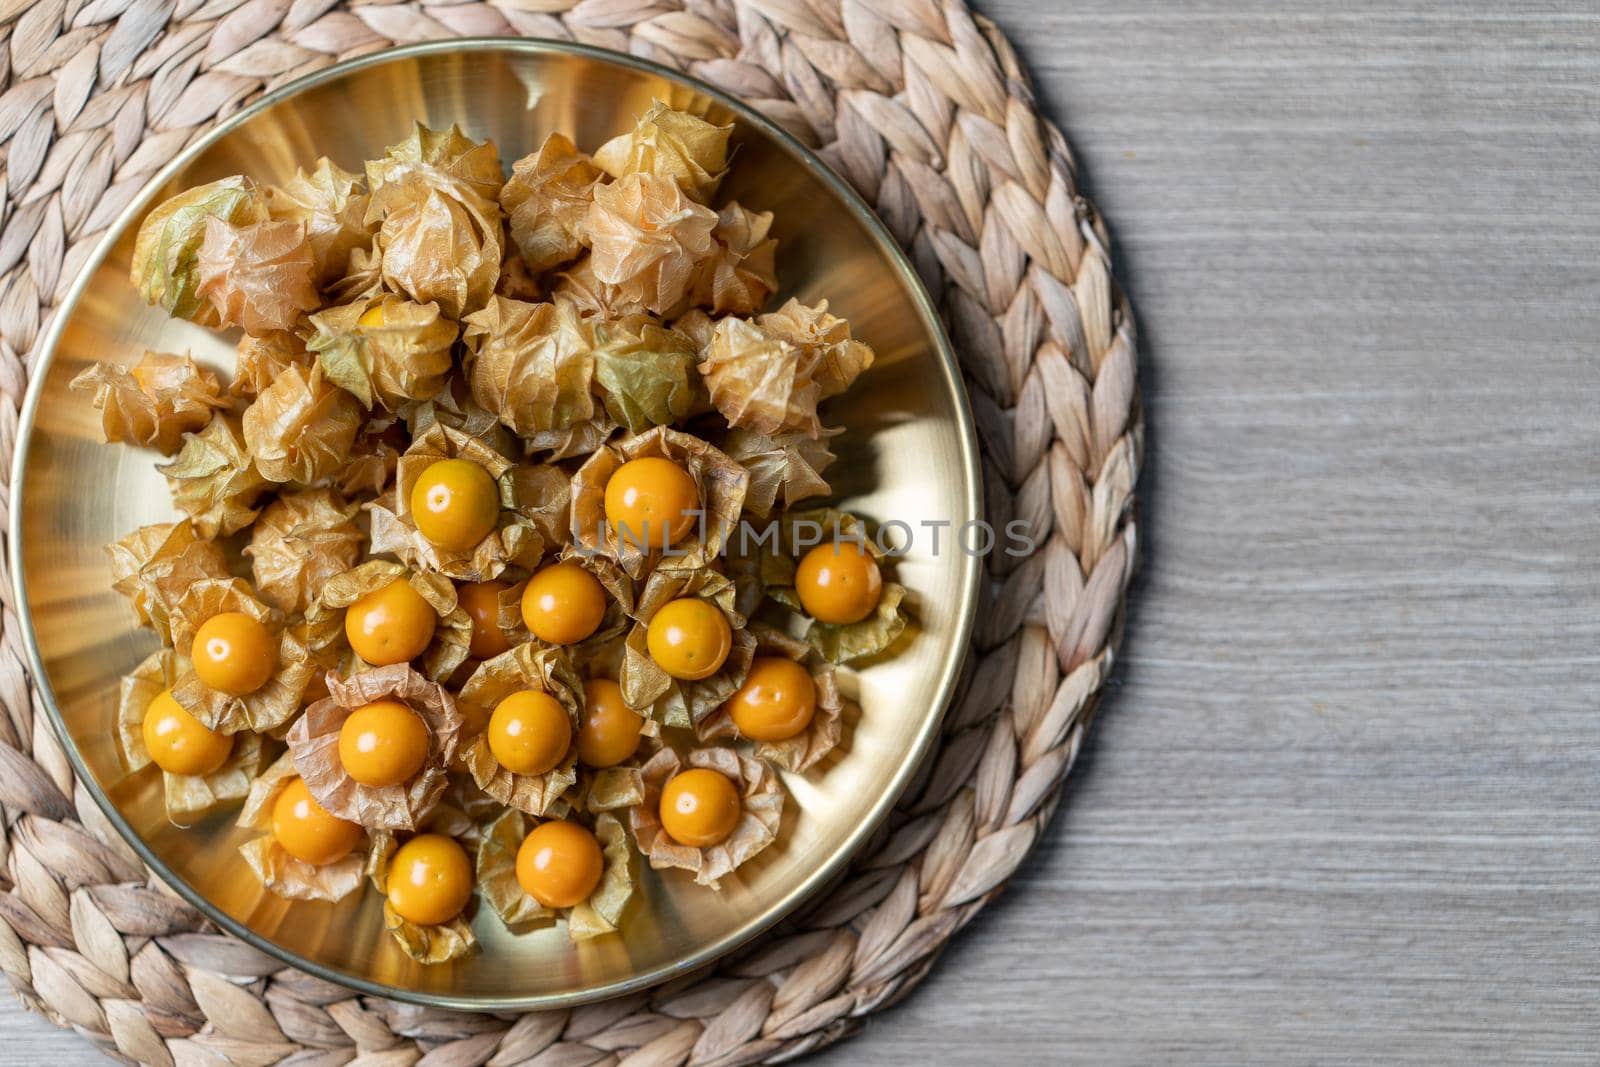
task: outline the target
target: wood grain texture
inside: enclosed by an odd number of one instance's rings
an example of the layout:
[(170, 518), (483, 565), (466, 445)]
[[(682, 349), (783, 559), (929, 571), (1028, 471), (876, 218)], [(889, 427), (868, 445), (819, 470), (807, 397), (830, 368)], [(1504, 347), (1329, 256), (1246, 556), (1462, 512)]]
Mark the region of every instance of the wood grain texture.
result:
[[(1150, 452), (1141, 491), (1145, 555), (1119, 675), (1057, 821), (1009, 890), (955, 945), (919, 993), (817, 1062), (902, 1064), (1435, 1062), (1448, 1058), (1540, 1062), (1600, 1059), (1600, 796), (1600, 523), (1600, 206), (1600, 21), (1587, 4), (1336, 5), (1295, 0), (1250, 3), (979, 0), (1025, 52), (1049, 111), (1071, 136), (1140, 316)], [(6, 1005), (0, 1017), (3, 1062), (100, 1062), (80, 1040)]]

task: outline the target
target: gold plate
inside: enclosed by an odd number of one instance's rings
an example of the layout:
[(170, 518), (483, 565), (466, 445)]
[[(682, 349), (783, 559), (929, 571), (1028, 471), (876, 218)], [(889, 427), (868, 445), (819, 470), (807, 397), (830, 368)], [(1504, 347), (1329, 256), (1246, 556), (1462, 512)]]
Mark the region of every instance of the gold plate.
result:
[[(219, 926), (287, 962), (359, 990), (445, 1007), (499, 1011), (568, 1005), (626, 992), (690, 971), (766, 929), (836, 874), (901, 792), (937, 730), (967, 643), (978, 589), (979, 561), (955, 549), (953, 531), (980, 517), (979, 474), (971, 419), (954, 359), (930, 301), (891, 236), (847, 186), (796, 141), (756, 113), (712, 88), (627, 56), (565, 44), (497, 39), (431, 43), (356, 59), (289, 85), (230, 118), (172, 162), (117, 222), (68, 295), (42, 347), (24, 408), (12, 484), (11, 561), (28, 653), (44, 706), (90, 793), (147, 863)], [(641, 871), (643, 883), (619, 934), (572, 946), (561, 927), (513, 935), (481, 904), (474, 923), (482, 949), (464, 960), (428, 968), (411, 962), (383, 931), (379, 897), (370, 890), (338, 904), (289, 903), (263, 891), (235, 850), (245, 836), (226, 813), (186, 830), (168, 824), (154, 768), (130, 776), (118, 750), (114, 720), (118, 680), (156, 646), (112, 587), (104, 545), (141, 525), (175, 517), (154, 453), (103, 443), (96, 411), (67, 383), (92, 360), (134, 361), (142, 350), (188, 351), (221, 372), (232, 371), (228, 339), (143, 305), (127, 277), (137, 222), (151, 205), (187, 187), (237, 173), (279, 182), (323, 153), (352, 171), (408, 135), (415, 120), (493, 139), (507, 162), (530, 152), (554, 129), (590, 149), (627, 127), (655, 98), (737, 125), (735, 162), (722, 193), (776, 216), (782, 298), (826, 299), (878, 353), (878, 363), (825, 412), (848, 432), (833, 444), (841, 459), (828, 473), (844, 506), (878, 520), (901, 519), (915, 532), (897, 576), (912, 592), (917, 629), (901, 654), (845, 677), (863, 710), (838, 751), (806, 775), (785, 775), (790, 797), (779, 842), (725, 881), (721, 894), (695, 885), (685, 873)]]

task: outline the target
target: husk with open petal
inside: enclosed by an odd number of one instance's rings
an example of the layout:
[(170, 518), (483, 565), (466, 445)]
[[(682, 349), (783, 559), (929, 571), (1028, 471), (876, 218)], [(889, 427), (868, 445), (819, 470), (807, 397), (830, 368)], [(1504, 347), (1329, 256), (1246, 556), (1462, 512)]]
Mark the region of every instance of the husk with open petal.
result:
[[(770, 626), (756, 624), (751, 627), (758, 657), (782, 657), (803, 665), (812, 678), (815, 688), (815, 711), (809, 727), (794, 737), (781, 741), (755, 741), (755, 755), (782, 770), (802, 772), (813, 766), (837, 746), (841, 737), (846, 701), (840, 693), (833, 664), (807, 642), (796, 639)], [(720, 738), (740, 736), (728, 708), (724, 705), (697, 726), (697, 738), (703, 742)]]
[(532, 304), (498, 296), (464, 320), (463, 341), (473, 354), (469, 370), (473, 399), (524, 438), (545, 431), (561, 431), (592, 417), (596, 408), (591, 389), (594, 369), (592, 328), (569, 301)]
[(365, 220), (369, 199), (361, 177), (344, 170), (322, 156), (311, 171), (297, 168), (296, 175), (280, 186), (268, 186), (265, 193), (268, 210), (273, 218), (299, 222), (303, 225), (313, 261), (313, 279), (319, 287), (326, 286), (345, 276), (352, 252), (370, 245), (372, 233)]
[(557, 132), (549, 134), (540, 149), (513, 163), (512, 175), (501, 191), (500, 202), (506, 214), (511, 236), (529, 270), (540, 273), (575, 258), (583, 249), (583, 219), (592, 200), (593, 188), (604, 179), (602, 171), (564, 135)]
[[(311, 334), (307, 342), (330, 381), (351, 393), (369, 409), (378, 404), (392, 411), (408, 401), (432, 399), (443, 390), (454, 364), (451, 350), (457, 335), (457, 324), (442, 315), (437, 303), (415, 303), (390, 294), (376, 294), (310, 316)], [(361, 322), (374, 309), (379, 321)]]
[(146, 351), (131, 369), (115, 363), (95, 362), (71, 381), (72, 390), (93, 392), (92, 403), (101, 413), (103, 434), (107, 443), (120, 442), (154, 448), (169, 457), (179, 449), (184, 434), (202, 429), (218, 410), (228, 406), (215, 373), (196, 365), (191, 357)]
[[(345, 679), (333, 674), (326, 679), (330, 696), (311, 705), (289, 731), (287, 739), (296, 769), (319, 804), (331, 814), (371, 829), (417, 830), (436, 805), (447, 787), (447, 771), (456, 756), (463, 721), (453, 697), (444, 687), (421, 676), (404, 663), (366, 670)], [(407, 782), (378, 788), (357, 782), (343, 769), (338, 752), (340, 729), (356, 709), (379, 700), (395, 700), (405, 704), (421, 717), (429, 728), (429, 751), (422, 769)]]
[(242, 416), (242, 430), (258, 471), (270, 481), (313, 483), (336, 474), (343, 466), (365, 418), (356, 397), (325, 379), (321, 366), (314, 366), (306, 373), (297, 366), (289, 366), (247, 407)]
[(303, 223), (291, 220), (261, 221), (237, 224), (215, 217), (207, 218), (197, 261), (197, 295), (210, 301), (222, 326), (238, 326), (253, 334), (292, 328), (302, 313), (316, 309), (322, 304), (314, 278), (314, 261)]
[(462, 687), (458, 699), (469, 724), (461, 751), (462, 763), (482, 792), (500, 802), (533, 815), (544, 815), (576, 780), (576, 744), (572, 744), (558, 767), (542, 775), (516, 774), (497, 762), (489, 746), (485, 730), (495, 705), (514, 693), (530, 689), (554, 696), (567, 711), (575, 740), (582, 713), (582, 685), (566, 650), (529, 641), (481, 663)]
[(631, 577), (642, 578), (661, 556), (659, 546), (652, 544), (647, 552), (639, 532), (621, 539), (605, 518), (604, 503), (605, 486), (614, 472), (625, 462), (642, 457), (663, 457), (681, 466), (696, 483), (701, 511), (695, 542), (672, 547), (672, 552), (695, 553), (708, 560), (718, 553), (737, 524), (748, 483), (748, 471), (705, 440), (664, 426), (597, 449), (572, 477), (573, 539), (582, 549), (616, 559)]
[(266, 219), (266, 202), (249, 178), (233, 176), (187, 190), (161, 203), (147, 214), (140, 225), (132, 258), (131, 281), (147, 304), (158, 305), (173, 316), (209, 326), (218, 324), (218, 317), (212, 304), (197, 292), (199, 281), (198, 261), (208, 219), (215, 218), (234, 224), (254, 223)]
[(567, 268), (556, 275), (557, 280), (552, 291), (552, 299), (560, 298), (569, 301), (586, 317), (608, 320), (648, 313), (642, 301), (633, 295), (626, 295), (616, 286), (600, 281), (594, 274), (592, 255), (585, 254)]
[[(684, 761), (673, 748), (662, 748), (644, 765), (645, 801), (629, 809), (630, 824), (637, 844), (654, 869), (680, 868), (694, 873), (696, 883), (720, 889), (720, 881), (776, 840), (785, 796), (776, 772), (763, 761), (722, 746), (691, 749)], [(735, 785), (742, 799), (742, 814), (731, 835), (720, 844), (703, 849), (677, 844), (662, 828), (659, 817), (660, 794), (665, 783), (684, 768), (685, 761), (689, 766), (709, 769), (726, 775)]]
[[(785, 514), (779, 526), (779, 544), (776, 551), (764, 551), (761, 557), (761, 581), (767, 595), (792, 610), (805, 616), (804, 608), (794, 588), (795, 557), (811, 546), (837, 541), (858, 544), (882, 565), (885, 556), (867, 524), (856, 516), (829, 507)], [(884, 578), (877, 607), (866, 618), (851, 624), (831, 624), (808, 618), (807, 639), (830, 663), (845, 664), (876, 655), (891, 647), (907, 629), (908, 617), (903, 604), (908, 593), (904, 586)]]
[(373, 553), (392, 553), (409, 566), (439, 573), (460, 581), (486, 581), (497, 577), (510, 565), (533, 567), (545, 550), (546, 542), (538, 527), (513, 509), (501, 506), (497, 526), (469, 550), (451, 550), (434, 545), (416, 528), (411, 509), (411, 495), (417, 482), (428, 468), (443, 459), (466, 459), (485, 469), (499, 486), (502, 505), (507, 502), (508, 489), (504, 477), (514, 467), (509, 460), (480, 441), (437, 422), (415, 440), (398, 461), (394, 496), (366, 505), (371, 518), (371, 541)]
[(257, 516), (256, 502), (270, 484), (256, 468), (237, 416), (219, 413), (200, 431), (186, 435), (183, 445), (171, 463), (157, 467), (168, 481), (174, 505), (189, 516), (200, 534), (208, 538), (231, 534), (249, 524)]
[(711, 255), (698, 266), (692, 287), (691, 300), (694, 304), (708, 308), (716, 315), (751, 315), (762, 309), (778, 286), (775, 267), (777, 241), (769, 236), (773, 220), (772, 212), (752, 212), (735, 203), (729, 203), (720, 210), (713, 236), (715, 244)]
[(750, 429), (736, 428), (729, 431), (721, 441), (722, 450), (750, 473), (743, 510), (759, 519), (767, 519), (776, 510), (786, 510), (806, 499), (831, 494), (831, 488), (822, 475), (836, 458), (827, 446), (827, 439), (842, 431), (825, 428), (816, 439), (798, 431), (787, 431), (771, 436)]
[[(477, 946), (476, 937), (465, 914), (473, 906), (470, 898), (462, 912), (445, 923), (429, 925), (416, 924), (400, 916), (386, 900), (389, 865), (400, 844), (390, 832), (373, 831), (373, 843), (369, 853), (367, 872), (374, 888), (385, 896), (383, 911), (385, 928), (410, 959), (428, 965), (446, 962), (467, 955)], [(454, 818), (440, 820), (437, 826), (433, 815), (427, 819), (427, 831), (457, 837)], [(468, 842), (467, 852), (470, 858), (475, 849)], [(442, 805), (435, 813), (445, 812)]]
[(713, 404), (734, 427), (746, 427), (767, 435), (796, 430), (814, 438), (823, 432), (816, 408), (822, 400), (844, 391), (873, 360), (871, 348), (851, 338), (848, 323), (826, 312), (826, 301), (812, 308), (792, 299), (779, 310), (750, 320), (731, 317), (718, 321), (699, 363)]
[(516, 876), (516, 859), (524, 838), (537, 824), (519, 811), (508, 810), (486, 826), (477, 850), (476, 877), (482, 895), (508, 927), (518, 928), (547, 925), (563, 918), (567, 921), (569, 938), (575, 942), (615, 932), (635, 888), (635, 879), (631, 864), (632, 852), (622, 825), (613, 815), (603, 814), (596, 819), (593, 831), (602, 848), (603, 864), (600, 882), (588, 898), (571, 908), (548, 909), (523, 890)]
[[(620, 639), (628, 628), (635, 601), (635, 584), (616, 561), (602, 556), (585, 553), (568, 544), (554, 558), (543, 561), (539, 569), (557, 562), (570, 562), (586, 570), (599, 581), (607, 596), (605, 613), (595, 631), (581, 642), (565, 647), (579, 662), (587, 663), (601, 647), (613, 643), (620, 645)], [(524, 577), (510, 585), (498, 596), (499, 610), (498, 622), (503, 630), (515, 643), (532, 639), (521, 612), (521, 601), (529, 579)]]
[(384, 159), (367, 162), (367, 173), (372, 192), (366, 222), (379, 223), (378, 240), (384, 284), (422, 303), (436, 302), (448, 318), (457, 319), (483, 305), (495, 290), (503, 253), (503, 230), (498, 196), (504, 178), (493, 142), (474, 142), (454, 126), (443, 133), (418, 125), (411, 138), (390, 148)]
[(604, 143), (595, 153), (595, 162), (613, 177), (643, 173), (673, 180), (689, 195), (702, 202), (710, 199), (727, 168), (729, 139), (734, 127), (730, 124), (721, 126), (658, 101), (637, 120), (633, 129)]
[[(710, 716), (743, 684), (757, 645), (737, 611), (735, 583), (697, 557), (665, 557), (651, 575), (635, 607), (635, 623), (627, 635), (618, 681), (627, 704), (667, 726), (691, 728)], [(673, 678), (651, 659), (647, 645), (648, 622), (661, 607), (675, 599), (694, 597), (710, 601), (724, 614), (732, 632), (732, 646), (723, 666), (714, 674), (698, 681)]]
[(643, 433), (654, 427), (674, 423), (688, 416), (695, 408), (700, 389), (697, 371), (698, 353), (688, 338), (647, 315), (635, 315), (612, 321), (598, 321), (593, 325), (594, 346), (592, 354), (595, 380), (609, 415), (630, 433)]
[(306, 613), (310, 647), (319, 650), (344, 643), (344, 612), (352, 603), (402, 578), (434, 609), (438, 619), (433, 640), (420, 658), (427, 678), (445, 680), (468, 658), (472, 626), (470, 616), (459, 606), (455, 584), (441, 575), (409, 569), (402, 564), (381, 559), (370, 559), (328, 580)]
[(291, 754), (285, 753), (253, 781), (237, 822), (240, 827), (262, 831), (261, 835), (242, 844), (238, 851), (268, 891), (286, 899), (335, 901), (343, 899), (362, 887), (368, 858), (364, 843), (343, 858), (328, 864), (312, 864), (294, 857), (278, 842), (273, 833), (273, 812), (278, 796), (298, 775)]
[(698, 265), (711, 256), (716, 245), (712, 237), (717, 221), (716, 212), (686, 197), (675, 182), (648, 174), (634, 173), (596, 189), (584, 223), (592, 253), (588, 264), (596, 280), (615, 287), (615, 299), (637, 301), (649, 312), (670, 317), (686, 306)]
[(230, 572), (222, 548), (213, 541), (199, 537), (191, 521), (183, 520), (178, 522), (147, 525), (107, 546), (114, 590), (129, 598), (141, 623), (152, 627), (165, 643), (171, 643), (172, 617), (183, 594), (193, 585), (202, 580), (227, 578)]
[[(218, 769), (204, 776), (183, 775), (162, 771), (164, 800), (170, 821), (185, 825), (219, 807), (245, 798), (266, 759), (262, 738), (252, 733), (234, 735), (232, 752)], [(173, 685), (180, 660), (171, 649), (161, 649), (144, 659), (120, 684), (117, 719), (117, 730), (129, 771), (137, 772), (153, 762), (143, 740), (143, 720), (150, 703), (162, 692)]]
[(267, 390), (278, 377), (293, 366), (307, 373), (315, 361), (298, 334), (288, 331), (270, 331), (260, 335), (244, 334), (237, 347), (234, 377), (229, 387), (229, 393), (234, 396), (254, 397)]
[[(175, 700), (210, 730), (231, 734), (246, 730), (263, 734), (280, 728), (298, 712), (315, 669), (298, 634), (284, 625), (281, 613), (255, 597), (248, 584), (240, 578), (200, 580), (181, 596), (173, 620), (173, 639), (180, 656), (178, 676), (172, 687)], [(240, 697), (212, 689), (200, 680), (186, 656), (201, 623), (223, 612), (240, 612), (262, 623), (277, 640), (277, 664), (265, 685)]]
[(252, 527), (250, 544), (242, 551), (250, 560), (256, 588), (264, 600), (291, 616), (305, 613), (330, 579), (354, 567), (366, 539), (354, 520), (360, 509), (327, 488), (283, 494), (266, 507)]

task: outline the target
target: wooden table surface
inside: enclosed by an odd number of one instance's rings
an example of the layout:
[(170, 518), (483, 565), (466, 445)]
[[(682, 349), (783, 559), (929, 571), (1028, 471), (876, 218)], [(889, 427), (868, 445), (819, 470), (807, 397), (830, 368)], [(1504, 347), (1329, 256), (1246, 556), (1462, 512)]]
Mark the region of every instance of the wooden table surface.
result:
[[(1118, 268), (1139, 310), (1150, 451), (1141, 487), (1144, 555), (1118, 678), (1053, 827), (1004, 898), (965, 933), (918, 994), (820, 1062), (902, 1064), (1441, 1062), (1600, 1060), (1600, 430), (1600, 22), (1591, 3), (1408, 5), (1291, 0), (1131, 2), (1124, 0), (986, 0), (979, 4), (1017, 39), (1114, 232)], [(0, 1014), (1, 1062), (99, 1062), (98, 1054), (7, 1002)]]

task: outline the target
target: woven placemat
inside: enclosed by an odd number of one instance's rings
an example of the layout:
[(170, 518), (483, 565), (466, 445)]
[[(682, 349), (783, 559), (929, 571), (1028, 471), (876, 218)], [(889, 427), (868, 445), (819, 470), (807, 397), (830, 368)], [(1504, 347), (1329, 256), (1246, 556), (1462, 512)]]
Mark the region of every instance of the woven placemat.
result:
[(9, 471), (31, 352), (94, 240), (158, 167), (215, 122), (266, 89), (344, 58), (397, 44), (466, 34), (565, 38), (630, 52), (694, 74), (746, 100), (808, 141), (877, 208), (938, 299), (962, 359), (981, 441), (990, 522), (1024, 519), (1050, 535), (1028, 559), (993, 554), (975, 645), (938, 750), (841, 884), (771, 935), (711, 970), (636, 995), (572, 1010), (510, 1016), (459, 1014), (361, 996), (295, 971), (212, 929), (141, 867), (80, 786), (37, 706), (24, 665), (8, 575), (0, 656), (0, 803), (3, 807), (0, 964), (28, 1004), (125, 1059), (158, 1064), (440, 1065), (737, 1064), (791, 1058), (845, 1036), (923, 979), (943, 946), (1002, 888), (1050, 818), (1111, 664), (1136, 546), (1132, 502), (1142, 443), (1132, 315), (1110, 272), (1105, 233), (1076, 186), (1072, 156), (1060, 132), (1038, 116), (1027, 77), (1001, 32), (954, 0), (506, 0), (459, 3), (348, 4), (338, 0), (0, 0), (0, 148), (5, 196), (0, 268), (0, 471)]

